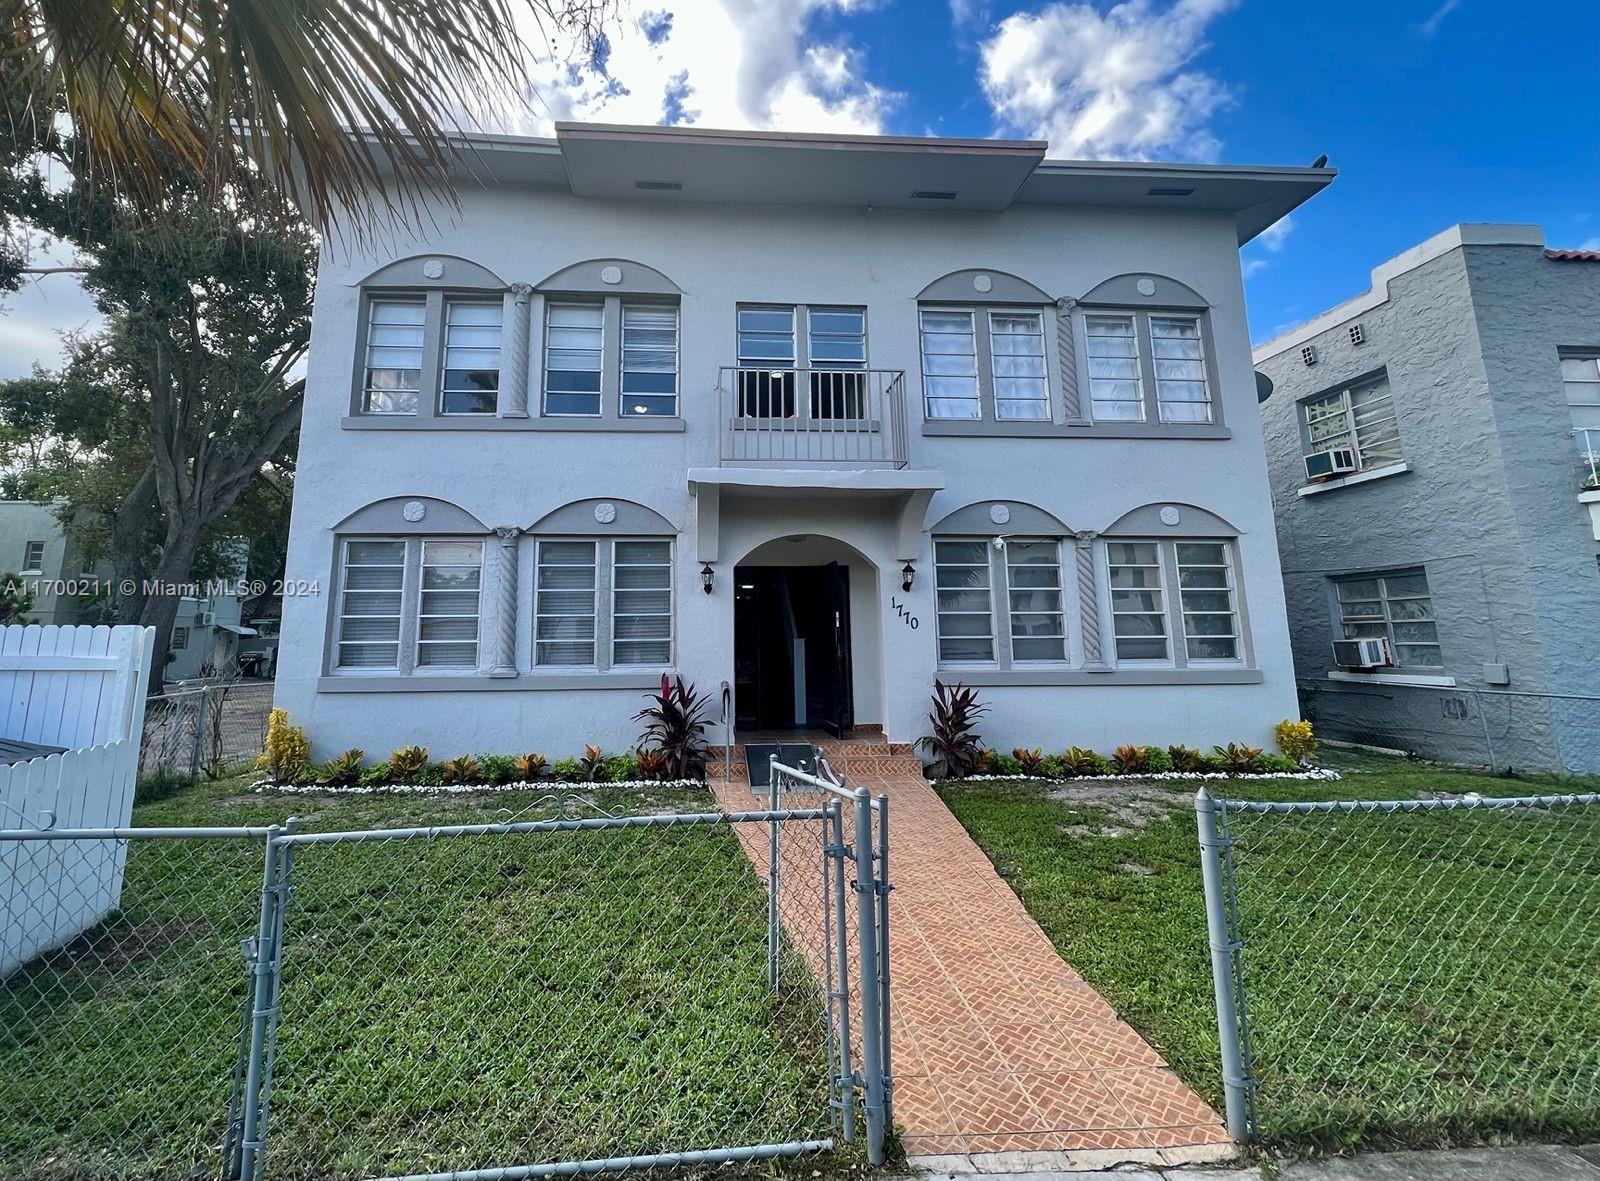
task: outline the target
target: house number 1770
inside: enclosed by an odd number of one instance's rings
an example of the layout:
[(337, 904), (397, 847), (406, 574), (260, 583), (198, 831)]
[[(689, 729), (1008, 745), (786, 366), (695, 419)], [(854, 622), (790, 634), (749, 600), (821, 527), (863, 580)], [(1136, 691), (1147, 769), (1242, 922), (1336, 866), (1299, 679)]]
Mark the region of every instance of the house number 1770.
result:
[(914, 631), (920, 627), (919, 620), (915, 615), (911, 614), (904, 604), (896, 597), (891, 596), (891, 605), (898, 615)]

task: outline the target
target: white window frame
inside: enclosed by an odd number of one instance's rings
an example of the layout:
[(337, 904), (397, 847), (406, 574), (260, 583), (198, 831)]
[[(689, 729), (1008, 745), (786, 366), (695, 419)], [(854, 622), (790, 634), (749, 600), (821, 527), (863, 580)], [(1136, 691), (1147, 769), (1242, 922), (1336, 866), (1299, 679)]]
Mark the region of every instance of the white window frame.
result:
[[(501, 381), (504, 374), (505, 321), (503, 300), (463, 295), (447, 295), (443, 302), (438, 386), (435, 405), (435, 413), (441, 417), (492, 417), (497, 413)], [(468, 306), (492, 308), (500, 315), (495, 326), (498, 343), (494, 346), (495, 360), (493, 371), (496, 376), (493, 404), (488, 410), (447, 410), (444, 404), (449, 393), (472, 393), (489, 392), (448, 388), (445, 378), (449, 371), (450, 333), (452, 327), (484, 327), (476, 325), (453, 325), (450, 316), (455, 308)], [(486, 352), (488, 346), (457, 346)], [(474, 367), (488, 372), (489, 366), (478, 366)]]
[[(1095, 304), (1080, 305), (1073, 318), (1080, 392), (1080, 413), (1089, 421), (1110, 426), (1144, 424), (1174, 433), (1190, 428), (1214, 428), (1224, 425), (1219, 376), (1215, 361), (1216, 354), (1209, 309), (1189, 307), (1137, 307)], [(1096, 415), (1088, 328), (1090, 320), (1100, 318), (1131, 320), (1139, 414), (1137, 418), (1100, 417)], [(1199, 361), (1207, 397), (1203, 403), (1160, 399), (1161, 380), (1157, 377), (1152, 320), (1189, 320), (1195, 322), (1200, 355)], [(1163, 412), (1167, 405), (1203, 405), (1207, 408), (1205, 419), (1168, 419)]]
[[(1178, 601), (1177, 608), (1184, 645), (1185, 661), (1190, 666), (1213, 666), (1232, 667), (1242, 662), (1244, 650), (1244, 639), (1239, 607), (1236, 571), (1232, 546), (1222, 539), (1197, 539), (1179, 539), (1173, 542)], [(1228, 605), (1227, 612), (1191, 611), (1184, 600), (1189, 593), (1214, 593), (1219, 590), (1226, 594)], [(1209, 633), (1190, 633), (1189, 618), (1192, 614), (1212, 616), (1226, 614), (1231, 621), (1231, 632), (1226, 635)], [(1183, 584), (1183, 574), (1186, 569), (1219, 569), (1223, 570), (1224, 586), (1220, 588), (1200, 587), (1186, 588)], [(1193, 641), (1232, 639), (1235, 654), (1231, 657), (1197, 657), (1188, 648)], [(1221, 565), (1183, 563), (1181, 546), (1216, 546), (1221, 551)]]
[[(621, 418), (675, 418), (681, 415), (681, 354), (682, 336), (681, 309), (679, 304), (625, 299), (621, 301), (619, 314), (618, 379), (618, 413)], [(672, 318), (672, 389), (670, 393), (630, 393), (624, 389), (629, 371), (626, 364), (628, 348), (628, 314), (634, 310), (670, 311)], [(671, 413), (632, 413), (627, 406), (629, 398), (672, 398)], [(602, 364), (604, 364), (604, 316), (602, 322)], [(653, 348), (646, 351), (661, 351)]]
[[(1052, 423), (1057, 403), (1051, 356), (1054, 318), (1048, 306), (1029, 304), (990, 304), (981, 302), (950, 304), (929, 301), (918, 304), (918, 350), (924, 422), (932, 423), (977, 422), (1017, 424)], [(923, 319), (925, 312), (967, 315), (972, 327), (974, 354), (976, 415), (936, 417), (931, 412), (933, 402), (964, 400), (947, 398), (933, 399), (928, 394), (928, 379), (931, 375), (927, 371)], [(999, 416), (995, 364), (993, 318), (997, 315), (1037, 316), (1044, 386), (1043, 415), (1038, 418), (1003, 418)]]
[[(359, 393), (356, 410), (359, 415), (375, 417), (417, 417), (426, 396), (429, 370), (428, 357), (428, 302), (425, 294), (417, 293), (371, 293), (366, 300), (363, 315), (364, 325), (359, 360)], [(375, 328), (380, 327), (373, 310), (380, 306), (405, 306), (421, 309), (422, 315), (421, 324), (413, 326), (420, 329), (421, 335), (417, 348), (418, 353), (417, 388), (411, 391), (399, 390), (377, 390), (371, 385), (370, 374), (375, 367), (370, 364), (373, 347), (402, 347), (400, 346), (375, 346), (372, 338)], [(370, 408), (373, 393), (389, 395), (411, 392), (413, 405), (411, 410), (377, 410)]]
[[(454, 671), (476, 670), (481, 665), (484, 615), (484, 587), (486, 548), (482, 540), (425, 537), (421, 539), (415, 618), (416, 622), (412, 659), (416, 669), (431, 672), (447, 670)], [(473, 660), (465, 664), (447, 664), (426, 662), (422, 659), (425, 647), (466, 641), (446, 641), (423, 639), (423, 622), (433, 619), (464, 619), (466, 615), (455, 612), (439, 612), (428, 614), (424, 612), (424, 596), (430, 592), (425, 582), (429, 568), (471, 568), (471, 563), (430, 562), (430, 545), (472, 544), (477, 546), (478, 552), (475, 608), (471, 616), (476, 624), (473, 641)], [(466, 593), (460, 590), (446, 590), (441, 593)]]
[(35, 575), (42, 574), (47, 542), (42, 540), (30, 540), (25, 542), (25, 547), (22, 568), (19, 573), (25, 575)]
[[(1112, 661), (1115, 665), (1172, 666), (1175, 662), (1174, 629), (1172, 619), (1171, 582), (1161, 540), (1148, 538), (1116, 538), (1108, 539), (1103, 548), (1102, 560), (1099, 564), (1104, 573), (1106, 588), (1105, 602), (1108, 617), (1106, 635)], [(1119, 615), (1141, 616), (1157, 615), (1162, 622), (1163, 655), (1146, 657), (1123, 656), (1118, 649), (1119, 638), (1115, 627)], [(1148, 545), (1155, 550), (1155, 564), (1118, 562), (1115, 566), (1143, 569), (1155, 569), (1157, 573), (1156, 587), (1115, 588), (1112, 581), (1111, 545)], [(1119, 611), (1112, 597), (1117, 589), (1155, 591), (1159, 596), (1158, 611)], [(1130, 636), (1129, 639), (1155, 639), (1155, 636)]]
[[(674, 668), (677, 651), (677, 548), (674, 538), (658, 535), (634, 535), (614, 537), (560, 535), (536, 538), (533, 566), (532, 632), (530, 638), (530, 660), (535, 674), (602, 673), (613, 671), (670, 670)], [(541, 660), (539, 652), (539, 621), (543, 618), (574, 618), (569, 615), (543, 615), (538, 610), (539, 576), (544, 545), (554, 543), (583, 543), (592, 545), (594, 554), (593, 629), (592, 640), (568, 641), (593, 644), (593, 659), (589, 664), (557, 663)], [(615, 660), (616, 582), (616, 546), (632, 542), (662, 543), (667, 546), (667, 589), (669, 594), (667, 659), (659, 663), (622, 663)], [(630, 612), (630, 615), (655, 614)]]
[[(411, 586), (410, 567), (411, 539), (401, 536), (362, 535), (338, 538), (336, 566), (337, 586), (333, 602), (334, 614), (329, 647), (330, 672), (355, 676), (397, 674), (403, 671), (407, 658), (405, 638), (408, 596)], [(352, 592), (346, 587), (351, 564), (349, 555), (350, 545), (368, 543), (399, 544), (401, 577), (398, 612), (393, 615), (354, 615), (345, 611), (346, 593), (369, 593), (369, 588), (358, 588)], [(344, 665), (341, 660), (341, 649), (346, 646), (388, 647), (390, 640), (345, 640), (344, 635), (345, 619), (373, 619), (377, 618), (393, 619), (395, 623), (395, 659), (393, 664), (377, 665)], [(394, 563), (362, 563), (363, 565), (393, 570)], [(384, 590), (370, 593), (390, 593)]]
[[(420, 535), (360, 533), (336, 537), (334, 586), (325, 669), (328, 674), (344, 677), (381, 676), (414, 676), (420, 678), (454, 675), (477, 675), (484, 670), (485, 583), (490, 573), (488, 539), (480, 535), (466, 534)], [(423, 665), (419, 661), (423, 548), (428, 543), (457, 542), (479, 545), (478, 622), (475, 661), (472, 665)], [(341, 644), (388, 645), (388, 641), (343, 640), (343, 621), (347, 618), (376, 618), (372, 616), (347, 616), (344, 610), (350, 544), (366, 542), (401, 544), (401, 581), (395, 665), (344, 665), (339, 662)]]
[[(611, 587), (607, 603), (610, 668), (623, 669), (665, 669), (673, 666), (676, 598), (674, 582), (674, 546), (670, 539), (661, 537), (611, 539), (607, 541), (609, 551), (608, 576)], [(654, 590), (666, 590), (668, 606), (665, 612), (618, 611), (617, 595), (639, 588), (623, 588), (618, 585), (617, 570), (628, 568), (657, 569), (665, 567), (666, 579), (664, 588), (648, 588)], [(667, 622), (666, 637), (645, 639), (617, 637), (617, 619), (624, 618), (665, 618)], [(617, 656), (618, 645), (629, 643), (662, 643), (666, 643), (666, 658), (658, 662), (623, 661)], [(618, 555), (619, 546), (631, 544), (663, 545), (666, 549), (666, 562), (620, 562)]]
[[(962, 534), (941, 535), (934, 537), (936, 655), (939, 668), (1045, 669), (1071, 667), (1079, 647), (1073, 624), (1077, 610), (1075, 578), (1068, 578), (1069, 569), (1075, 569), (1075, 553), (1071, 539), (1046, 536), (1004, 537), (1002, 545), (995, 545), (996, 538)], [(974, 563), (939, 562), (938, 547), (941, 543), (980, 544), (986, 556), (986, 587), (944, 588), (974, 591), (984, 589), (988, 598), (988, 635), (944, 636), (942, 619), (947, 615), (979, 616), (986, 613), (975, 611), (942, 611), (938, 605), (938, 572), (941, 567), (969, 567)], [(1013, 612), (1012, 599), (1013, 592), (1031, 592), (1047, 588), (1015, 587), (1010, 556), (1011, 546), (1021, 544), (1046, 544), (1055, 546), (1058, 610)], [(1016, 635), (1013, 623), (1014, 614), (1057, 615), (1061, 624), (1062, 658), (1020, 658), (1015, 655)], [(992, 656), (987, 659), (948, 659), (941, 654), (944, 640), (986, 639), (990, 640)]]
[[(1196, 536), (1158, 537), (1147, 535), (1114, 535), (1097, 539), (1095, 565), (1105, 659), (1112, 667), (1188, 669), (1232, 669), (1252, 667), (1253, 657), (1245, 600), (1242, 590), (1240, 557), (1236, 538), (1225, 536)], [(1181, 578), (1176, 547), (1189, 544), (1222, 545), (1226, 565), (1236, 653), (1234, 658), (1190, 658), (1188, 652), (1189, 631), (1184, 618)], [(1110, 546), (1116, 544), (1144, 544), (1156, 547), (1159, 586), (1166, 655), (1162, 657), (1125, 657), (1118, 655), (1115, 625), (1117, 614), (1150, 614), (1146, 612), (1117, 612), (1112, 602)]]
[[(1347, 602), (1376, 603), (1380, 615), (1360, 617), (1352, 622), (1355, 626), (1381, 624), (1396, 668), (1403, 671), (1438, 672), (1444, 670), (1443, 647), (1438, 632), (1438, 619), (1432, 604), (1434, 593), (1425, 567), (1410, 567), (1371, 573), (1342, 574), (1332, 580), (1335, 636), (1340, 639), (1352, 638), (1345, 634), (1348, 618), (1344, 610)], [(1433, 627), (1434, 640), (1430, 641), (1397, 641), (1393, 630), (1395, 624), (1428, 623)], [(1427, 601), (1427, 615), (1425, 619), (1395, 620), (1392, 614), (1392, 604), (1399, 601), (1414, 602), (1420, 600)], [(1401, 645), (1408, 648), (1431, 647), (1438, 652), (1438, 664), (1403, 663), (1400, 652)], [(1340, 592), (1344, 586), (1363, 581), (1376, 582), (1379, 597), (1346, 600)], [(1390, 594), (1389, 579), (1420, 577), (1426, 590), (1424, 594)]]
[[(606, 399), (605, 382), (606, 369), (606, 309), (604, 300), (563, 299), (546, 299), (543, 306), (542, 343), (540, 378), (540, 413), (544, 418), (603, 419)], [(565, 397), (588, 396), (588, 391), (552, 391), (550, 387), (552, 314), (558, 310), (580, 308), (598, 313), (598, 357), (595, 371), (598, 385), (593, 394), (595, 408), (592, 412), (567, 410), (555, 411), (550, 409), (550, 397), (552, 393)], [(563, 370), (573, 372), (589, 372), (589, 370)]]

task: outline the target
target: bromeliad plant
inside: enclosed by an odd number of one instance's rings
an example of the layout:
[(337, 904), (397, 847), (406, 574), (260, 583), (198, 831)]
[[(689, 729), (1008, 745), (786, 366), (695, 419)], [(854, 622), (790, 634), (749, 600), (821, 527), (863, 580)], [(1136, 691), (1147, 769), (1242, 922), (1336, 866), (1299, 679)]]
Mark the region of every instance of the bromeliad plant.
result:
[(428, 762), (428, 749), (417, 744), (396, 749), (389, 759), (390, 774), (395, 782), (404, 783), (422, 771)]
[(634, 715), (634, 720), (647, 722), (637, 744), (641, 755), (647, 751), (659, 751), (663, 757), (663, 776), (668, 779), (692, 779), (704, 764), (709, 749), (704, 734), (712, 723), (708, 715), (709, 701), (681, 677), (672, 678), (663, 673), (659, 691), (649, 697), (653, 703)]
[(933, 732), (916, 740), (916, 748), (928, 752), (945, 777), (960, 778), (976, 773), (983, 765), (986, 753), (975, 727), (977, 719), (987, 712), (987, 707), (979, 702), (976, 690), (959, 684), (948, 686), (936, 679), (932, 697), (933, 707), (928, 716)]

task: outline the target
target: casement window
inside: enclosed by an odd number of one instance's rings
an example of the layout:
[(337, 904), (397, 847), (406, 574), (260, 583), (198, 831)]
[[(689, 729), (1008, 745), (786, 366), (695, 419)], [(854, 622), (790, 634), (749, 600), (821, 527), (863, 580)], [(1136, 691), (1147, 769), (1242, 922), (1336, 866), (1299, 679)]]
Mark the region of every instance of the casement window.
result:
[(604, 310), (601, 304), (571, 304), (551, 302), (546, 304), (546, 320), (544, 340), (544, 414), (548, 416), (600, 416), (602, 407), (601, 380), (603, 368)]
[(492, 414), (496, 412), (499, 384), (502, 311), (501, 303), (452, 299), (445, 302), (444, 353), (439, 410), (440, 414)]
[(1343, 639), (1388, 639), (1393, 662), (1400, 668), (1436, 669), (1443, 667), (1442, 653), (1425, 572), (1420, 570), (1342, 578), (1335, 581), (1339, 632)]
[(1165, 424), (1209, 424), (1216, 421), (1206, 318), (1197, 313), (1096, 310), (1083, 314), (1084, 373), (1090, 417), (1096, 421), (1123, 422), (1156, 421)]
[(982, 663), (1004, 666), (1066, 661), (1067, 657), (1066, 613), (1061, 570), (1061, 543), (1054, 539), (1006, 539), (1001, 547), (986, 539), (935, 540), (935, 571), (939, 662), (946, 664)]
[(422, 378), (426, 312), (426, 303), (420, 299), (374, 298), (368, 303), (364, 385), (361, 402), (362, 413), (416, 415)]
[[(1564, 393), (1569, 409), (1575, 443), (1580, 454), (1590, 464), (1600, 464), (1600, 355), (1581, 355), (1565, 352), (1560, 359)], [(1585, 474), (1592, 474), (1592, 468)]]
[(1182, 667), (1218, 663), (1238, 664), (1244, 659), (1242, 627), (1238, 608), (1233, 546), (1224, 540), (1109, 540), (1104, 544), (1113, 653), (1118, 662), (1171, 662)]
[(621, 359), (620, 388), (622, 416), (676, 416), (678, 412), (679, 324), (678, 308), (670, 305), (624, 303), (621, 307)]
[[(791, 418), (803, 413), (815, 420), (860, 419), (866, 416), (867, 329), (865, 308), (828, 306), (742, 305), (737, 310), (737, 361), (739, 372), (739, 415), (762, 418)], [(804, 402), (797, 401), (799, 389), (805, 391)]]
[(1401, 463), (1402, 454), (1396, 414), (1386, 376), (1381, 375), (1371, 380), (1301, 402), (1301, 414), (1308, 456), (1346, 448), (1353, 452), (1356, 471), (1365, 471)]
[(919, 310), (922, 384), (926, 419), (943, 420), (1049, 421), (1051, 414), (1043, 311), (1006, 308), (957, 308), (925, 306)]
[(431, 292), (424, 294), (386, 294), (369, 297), (365, 306), (365, 328), (358, 412), (371, 415), (494, 414), (497, 408), (501, 355), (502, 303), (498, 297), (479, 295), (470, 297)]
[(42, 540), (31, 540), (26, 542), (21, 573), (26, 574), (37, 574), (42, 573), (46, 543)]
[(605, 670), (620, 667), (663, 667), (672, 661), (672, 542), (664, 540), (539, 540), (535, 576), (534, 665), (543, 668), (580, 668)]
[(474, 669), (478, 665), (484, 550), (481, 539), (375, 538), (344, 540), (341, 550), (334, 665), (337, 670), (411, 672), (421, 669)]

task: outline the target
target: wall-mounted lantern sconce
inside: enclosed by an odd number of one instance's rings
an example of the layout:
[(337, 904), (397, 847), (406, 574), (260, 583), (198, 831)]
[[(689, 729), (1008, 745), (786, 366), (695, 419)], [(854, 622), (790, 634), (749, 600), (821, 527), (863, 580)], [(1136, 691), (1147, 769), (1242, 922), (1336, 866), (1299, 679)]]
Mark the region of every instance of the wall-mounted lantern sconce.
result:
[(908, 560), (901, 571), (902, 577), (902, 587), (903, 591), (909, 592), (913, 586), (915, 572), (913, 564)]
[(714, 572), (710, 564), (706, 562), (700, 572), (703, 590), (708, 595), (713, 593), (714, 583)]

